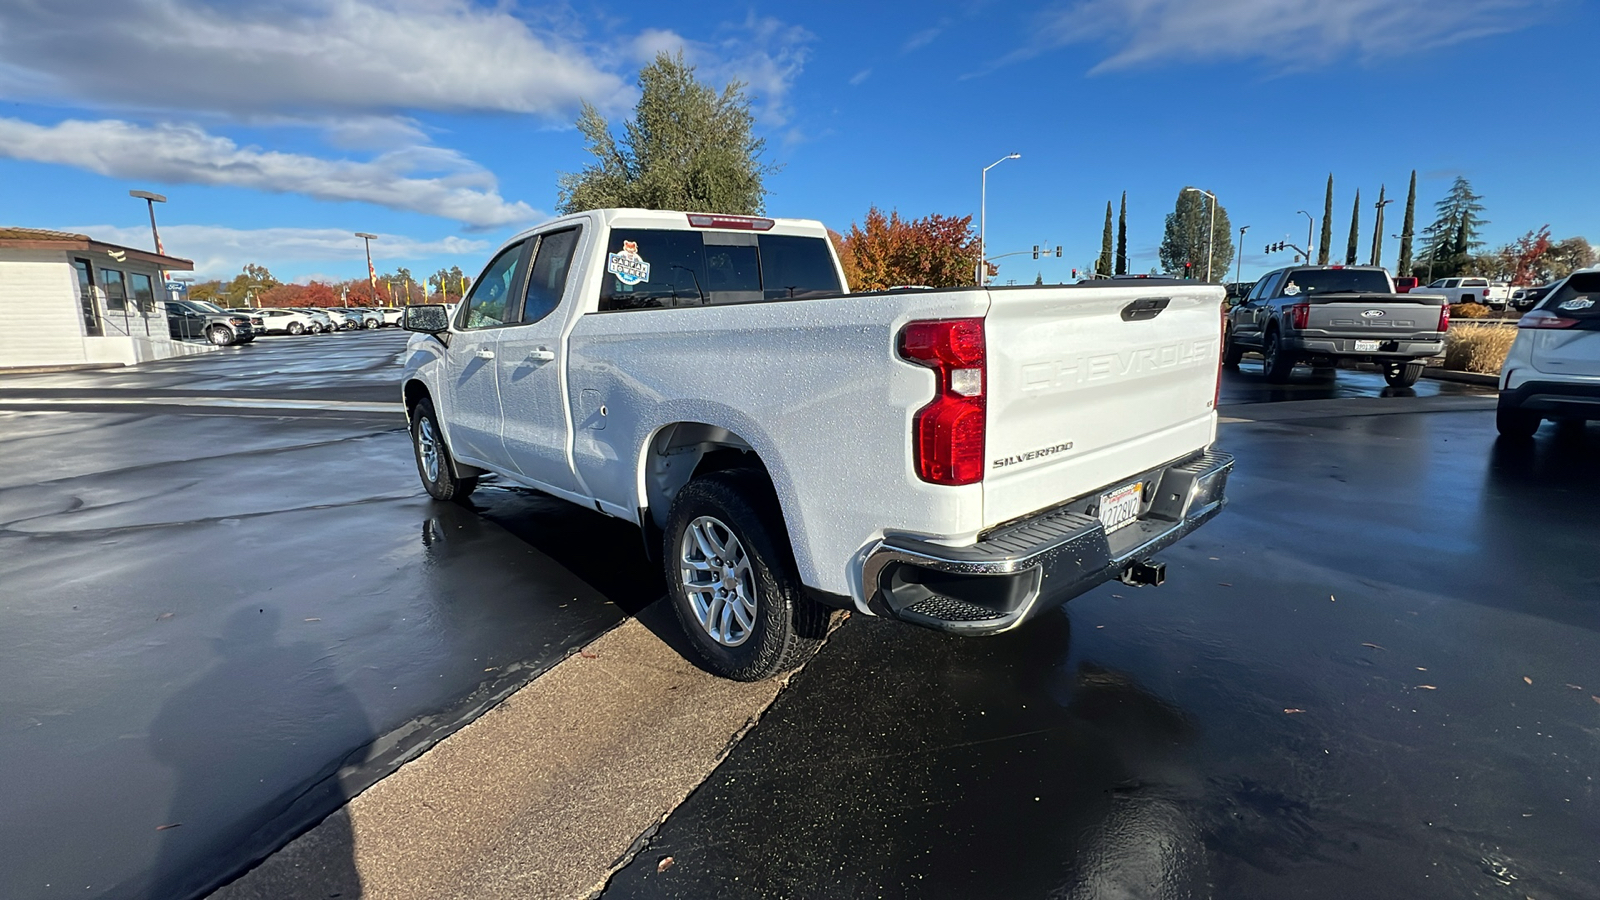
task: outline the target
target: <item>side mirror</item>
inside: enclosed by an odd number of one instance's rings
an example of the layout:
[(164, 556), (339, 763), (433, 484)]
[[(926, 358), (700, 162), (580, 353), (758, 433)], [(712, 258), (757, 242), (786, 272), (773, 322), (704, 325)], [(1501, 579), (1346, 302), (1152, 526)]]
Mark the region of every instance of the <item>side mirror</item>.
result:
[(434, 335), (448, 332), (450, 326), (448, 309), (442, 304), (425, 304), (405, 307), (401, 325), (405, 330)]

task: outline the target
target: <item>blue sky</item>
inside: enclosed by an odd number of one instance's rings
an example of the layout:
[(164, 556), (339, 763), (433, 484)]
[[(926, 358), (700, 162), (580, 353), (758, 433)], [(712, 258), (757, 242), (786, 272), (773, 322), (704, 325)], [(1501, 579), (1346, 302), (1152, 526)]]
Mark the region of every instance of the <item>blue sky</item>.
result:
[[(977, 214), (980, 169), (1012, 150), (1023, 155), (990, 171), (988, 205), (991, 255), (1039, 244), (1065, 245), (1065, 260), (1003, 262), (1000, 280), (1063, 279), (1097, 255), (1106, 201), (1128, 192), (1130, 253), (1135, 271), (1153, 267), (1164, 216), (1186, 183), (1215, 191), (1237, 225), (1247, 225), (1245, 276), (1289, 260), (1259, 253), (1267, 241), (1305, 239), (1304, 208), (1320, 219), (1326, 175), (1335, 174), (1335, 247), (1344, 246), (1354, 190), (1363, 196), (1363, 256), (1380, 183), (1394, 196), (1385, 231), (1398, 234), (1407, 177), (1419, 171), (1419, 228), (1455, 176), (1466, 175), (1487, 204), (1486, 240), (1496, 246), (1540, 226), (1600, 243), (1593, 36), (1600, 32), (1600, 4), (1580, 0), (1075, 0), (1059, 3), (555, 4), (461, 0), (49, 0), (0, 0), (0, 224), (84, 230), (101, 239), (146, 247), (149, 226), (135, 187), (168, 195), (157, 211), (168, 252), (196, 259), (199, 275), (227, 277), (254, 261), (286, 280), (365, 275), (357, 231), (372, 231), (378, 269), (480, 268), (496, 244), (555, 208), (557, 175), (586, 163), (572, 120), (585, 98), (619, 121), (630, 111), (638, 67), (660, 49), (682, 49), (708, 81), (747, 80), (771, 161), (785, 167), (768, 181), (770, 214), (814, 218), (843, 231), (873, 204), (907, 215)], [(1386, 239), (1385, 262), (1392, 266), (1397, 242)]]

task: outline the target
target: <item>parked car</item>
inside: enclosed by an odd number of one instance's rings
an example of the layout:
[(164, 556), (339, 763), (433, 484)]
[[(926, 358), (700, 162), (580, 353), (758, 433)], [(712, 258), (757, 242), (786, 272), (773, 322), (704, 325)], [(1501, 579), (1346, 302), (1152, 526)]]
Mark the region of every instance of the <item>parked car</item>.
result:
[(357, 317), (359, 321), (358, 327), (366, 329), (376, 329), (381, 327), (383, 323), (383, 316), (371, 308), (359, 307), (345, 307), (346, 312)]
[(1516, 337), (1502, 367), (1496, 424), (1500, 434), (1512, 438), (1530, 438), (1545, 420), (1593, 421), (1600, 418), (1600, 267), (1578, 271), (1551, 286), (1545, 297), (1519, 321)]
[(325, 311), (330, 317), (336, 330), (355, 330), (363, 327), (364, 319), (360, 315), (349, 308), (343, 307), (328, 307)]
[(495, 254), (452, 320), (442, 305), (409, 306), (405, 326), (412, 331), (400, 380), (421, 481), (436, 500), (464, 498), (487, 472), (641, 526), (647, 550), (663, 559), (671, 604), (706, 666), (726, 677), (755, 681), (795, 666), (825, 633), (830, 605), (968, 636), (1004, 632), (1108, 580), (1158, 585), (1165, 569), (1150, 557), (1221, 510), (1233, 457), (1214, 449), (1222, 288), (1198, 282), (1139, 283), (888, 291), (851, 295), (821, 222), (663, 211), (596, 210), (566, 216), (516, 236)]
[(1459, 277), (1438, 279), (1426, 286), (1413, 288), (1410, 293), (1423, 293), (1444, 297), (1449, 304), (1455, 304), (1471, 302), (1485, 305), (1495, 308), (1504, 308), (1509, 298), (1509, 292), (1505, 285), (1492, 285), (1486, 278)]
[(218, 346), (226, 346), (248, 343), (254, 340), (255, 334), (249, 317), (228, 312), (205, 301), (180, 300), (165, 302), (165, 306), (170, 336), (175, 339), (188, 340), (204, 339)]
[(228, 308), (223, 311), (231, 314), (243, 316), (249, 319), (252, 327), (256, 334), (265, 333), (265, 319), (260, 310), (255, 308)]
[(1395, 277), (1393, 280), (1396, 293), (1408, 293), (1419, 286), (1420, 279), (1413, 277)]
[(1533, 308), (1544, 298), (1557, 282), (1551, 282), (1541, 286), (1516, 288), (1512, 292), (1508, 302), (1510, 307), (1519, 312), (1525, 312)]
[(1441, 354), (1449, 321), (1449, 306), (1436, 294), (1395, 293), (1387, 271), (1380, 267), (1302, 266), (1277, 270), (1262, 278), (1245, 301), (1228, 312), (1223, 360), (1225, 366), (1236, 367), (1247, 351), (1261, 352), (1268, 382), (1286, 382), (1297, 364), (1332, 366), (1345, 360), (1379, 364), (1390, 386), (1413, 386), (1422, 373), (1424, 359)]
[(262, 331), (268, 334), (278, 334), (301, 335), (313, 330), (316, 326), (316, 322), (310, 315), (296, 310), (284, 308), (263, 308), (256, 310), (263, 322)]
[(400, 307), (380, 307), (375, 310), (382, 318), (382, 324), (386, 326), (400, 326), (405, 311)]

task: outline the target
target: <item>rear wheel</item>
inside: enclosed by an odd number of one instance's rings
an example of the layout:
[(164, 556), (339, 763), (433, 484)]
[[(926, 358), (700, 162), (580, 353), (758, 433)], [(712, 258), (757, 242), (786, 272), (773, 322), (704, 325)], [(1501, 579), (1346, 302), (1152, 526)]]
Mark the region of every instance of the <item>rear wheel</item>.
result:
[(1283, 346), (1279, 332), (1274, 329), (1267, 334), (1263, 349), (1263, 369), (1266, 380), (1271, 383), (1284, 383), (1290, 380), (1295, 364), (1294, 358)]
[(1524, 439), (1531, 438), (1541, 425), (1542, 419), (1538, 414), (1517, 408), (1502, 405), (1497, 410), (1496, 423), (1498, 432), (1503, 436), (1509, 438)]
[(1425, 365), (1421, 362), (1410, 362), (1408, 363), (1389, 363), (1385, 365), (1384, 374), (1386, 382), (1392, 387), (1411, 387), (1417, 382), (1423, 371)]
[(457, 477), (434, 410), (429, 399), (421, 399), (413, 408), (411, 418), (411, 431), (419, 474), (429, 495), (438, 500), (464, 500), (477, 487), (477, 476)]
[(379, 321), (369, 319), (364, 322), (364, 328), (371, 330), (372, 329), (377, 329), (380, 325)]
[(830, 612), (806, 596), (795, 569), (781, 515), (770, 487), (759, 474), (744, 469), (713, 473), (688, 483), (674, 499), (663, 536), (663, 557), (670, 598), (679, 621), (709, 670), (725, 678), (755, 682), (794, 668), (809, 658), (825, 635)]
[(1223, 365), (1228, 368), (1238, 368), (1245, 350), (1234, 340), (1233, 332), (1231, 328), (1226, 332), (1223, 354)]
[(292, 322), (288, 324), (287, 329), (288, 334), (296, 336), (303, 334), (305, 331), (305, 327), (299, 322)]

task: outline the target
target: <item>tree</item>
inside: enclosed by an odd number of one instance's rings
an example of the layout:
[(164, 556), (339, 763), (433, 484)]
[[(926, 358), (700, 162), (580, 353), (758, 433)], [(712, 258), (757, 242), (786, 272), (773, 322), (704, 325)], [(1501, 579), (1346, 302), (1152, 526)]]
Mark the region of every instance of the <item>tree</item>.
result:
[(866, 213), (864, 229), (853, 222), (848, 234), (843, 238), (841, 259), (848, 255), (857, 273), (851, 280), (853, 289), (867, 291), (902, 285), (923, 285), (933, 287), (949, 287), (971, 285), (979, 258), (978, 238), (971, 226), (972, 216), (957, 217), (934, 214), (915, 220), (902, 219), (896, 210), (886, 216), (875, 205)]
[(765, 194), (763, 178), (777, 169), (761, 162), (765, 140), (752, 137), (753, 116), (743, 82), (731, 81), (720, 94), (695, 78), (695, 67), (686, 64), (681, 51), (675, 56), (662, 52), (639, 73), (640, 98), (620, 140), (613, 135), (609, 124), (594, 106), (584, 102), (577, 126), (595, 160), (580, 172), (559, 175), (559, 210), (563, 213), (606, 207), (631, 207), (739, 214), (761, 214)]
[(1584, 237), (1573, 237), (1554, 242), (1544, 257), (1545, 269), (1542, 275), (1545, 280), (1564, 278), (1576, 270), (1594, 265), (1596, 261), (1596, 254), (1594, 249)]
[(224, 286), (220, 280), (210, 280), (210, 281), (194, 283), (189, 286), (187, 293), (188, 298), (196, 300), (214, 302), (221, 297)]
[(1525, 286), (1538, 283), (1546, 269), (1544, 258), (1553, 245), (1550, 239), (1549, 225), (1545, 225), (1536, 232), (1530, 231), (1515, 241), (1502, 247), (1496, 254), (1501, 260), (1501, 270), (1507, 275), (1511, 286)]
[(262, 307), (286, 307), (303, 305), (298, 301), (305, 290), (305, 286), (294, 284), (278, 284), (256, 296), (256, 305)]
[[(1164, 236), (1159, 251), (1161, 266), (1167, 273), (1180, 276), (1185, 274), (1185, 263), (1192, 265), (1191, 275), (1202, 278), (1206, 275), (1207, 228), (1212, 222), (1210, 200), (1204, 194), (1185, 188), (1179, 193), (1173, 212), (1166, 216)], [(1232, 261), (1233, 248), (1230, 223), (1225, 208), (1217, 204), (1211, 243), (1211, 278), (1217, 281), (1225, 280)]]
[(1113, 208), (1112, 203), (1108, 200), (1103, 230), (1101, 251), (1094, 268), (1097, 274), (1105, 276), (1113, 275), (1114, 267)]
[(1414, 233), (1414, 215), (1416, 195), (1416, 170), (1411, 170), (1410, 183), (1401, 232), (1399, 253), (1395, 274), (1401, 276), (1410, 276), (1412, 269), (1412, 249)]
[(308, 284), (300, 296), (298, 305), (303, 306), (324, 308), (338, 305), (338, 295), (328, 283), (314, 281)]
[[(1332, 235), (1333, 195), (1333, 174), (1328, 175), (1325, 197), (1325, 202), (1317, 261), (1317, 265), (1328, 265), (1330, 256)], [(1310, 247), (1306, 251), (1310, 253)]]
[(1346, 265), (1355, 265), (1358, 253), (1359, 235), (1360, 197), (1359, 189), (1357, 189), (1355, 196), (1345, 262)]
[(252, 263), (245, 266), (239, 275), (235, 276), (217, 295), (224, 301), (220, 305), (228, 307), (242, 307), (253, 304), (255, 299), (280, 283), (265, 266), (256, 265)]
[(1427, 257), (1433, 261), (1434, 274), (1439, 277), (1450, 277), (1461, 273), (1470, 265), (1473, 252), (1484, 244), (1477, 236), (1483, 226), (1489, 223), (1481, 217), (1484, 207), (1466, 179), (1458, 176), (1446, 196), (1435, 205), (1436, 219), (1424, 232)]
[(1123, 191), (1121, 199), (1121, 203), (1118, 218), (1115, 257), (1115, 269), (1114, 274), (1126, 274), (1128, 270), (1127, 244), (1126, 203), (1126, 191)]
[(1044, 281), (1042, 276), (1042, 272), (1038, 272), (1036, 275), (1035, 285), (1043, 285)]

